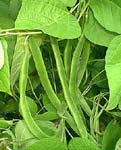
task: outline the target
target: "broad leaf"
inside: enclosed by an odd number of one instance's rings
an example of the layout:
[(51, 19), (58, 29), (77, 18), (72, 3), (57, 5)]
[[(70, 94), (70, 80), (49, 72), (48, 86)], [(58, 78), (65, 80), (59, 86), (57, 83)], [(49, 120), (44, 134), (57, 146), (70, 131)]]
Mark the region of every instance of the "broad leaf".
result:
[(79, 37), (81, 33), (81, 30), (76, 18), (70, 14), (63, 3), (59, 0), (43, 0), (45, 1), (39, 0), (29, 0), (29, 4), (27, 0), (23, 0), (22, 2), (22, 6), (21, 8), (15, 24), (15, 28), (19, 30), (27, 29), (30, 30), (41, 30), (45, 33), (51, 35), (55, 37), (71, 39)]
[(94, 43), (98, 45), (100, 45), (108, 47), (108, 46), (111, 41), (117, 34), (113, 33), (108, 31), (100, 25), (94, 17), (92, 12), (90, 10), (89, 14), (85, 29), (85, 35), (87, 39)]
[(10, 89), (10, 81), (9, 66), (8, 60), (7, 47), (7, 43), (4, 39), (0, 39), (0, 48), (2, 53), (3, 49), (4, 51), (4, 58), (2, 54), (1, 52), (1, 55), (3, 57), (0, 57), (4, 60), (0, 60), (1, 67), (0, 72), (0, 91), (5, 92), (9, 94), (11, 94)]
[(13, 56), (15, 50), (16, 40), (17, 42), (17, 37), (13, 35), (9, 35), (11, 36), (6, 36), (5, 38), (7, 42), (8, 46), (8, 50), (7, 48), (8, 52), (8, 56), (10, 67), (11, 67)]
[(110, 93), (109, 103), (107, 109), (110, 110), (115, 108), (119, 103), (120, 100), (121, 102), (121, 94), (120, 90), (121, 84), (121, 35), (113, 39), (109, 46), (109, 47), (106, 54), (106, 65), (105, 67), (108, 80), (109, 85)]
[(45, 138), (43, 139), (39, 140), (41, 141), (36, 142), (27, 148), (25, 149), (28, 150), (66, 150), (66, 148), (64, 144), (57, 138)]
[(119, 6), (120, 8), (121, 6), (121, 0), (110, 0)]
[(25, 147), (27, 147), (32, 144), (36, 141), (38, 140), (32, 135), (32, 134), (27, 127), (24, 121), (20, 120), (17, 124), (15, 128), (15, 133), (17, 145), (18, 148), (22, 150), (25, 150)]
[(2, 1), (0, 1), (0, 16), (8, 17), (8, 5)]
[(106, 129), (103, 136), (102, 145), (102, 150), (114, 150), (115, 148), (116, 143), (121, 136), (121, 126), (118, 124), (120, 123), (118, 123), (114, 120), (112, 120), (108, 125), (106, 128)]
[(9, 16), (14, 20), (15, 20), (19, 12), (21, 6), (22, 0), (12, 0), (10, 1), (9, 10)]
[(65, 5), (70, 7), (74, 6), (77, 0), (61, 0)]
[(39, 129), (41, 129), (49, 136), (47, 137), (51, 136), (55, 136), (57, 134), (58, 130), (55, 126), (53, 122), (49, 121), (41, 120), (35, 120), (37, 125), (39, 125), (37, 126), (41, 128)]
[(56, 109), (55, 108), (50, 101), (47, 95), (45, 93), (43, 96), (43, 104), (46, 110), (54, 112), (56, 112)]
[(0, 28), (4, 29), (8, 29), (14, 27), (14, 23), (12, 19), (6, 17), (0, 16)]
[(0, 1), (4, 2), (2, 1), (4, 1), (5, 4), (9, 5), (10, 0), (1, 0)]
[(121, 8), (117, 5), (111, 1), (109, 0), (91, 0), (90, 5), (91, 8), (93, 12), (95, 17), (102, 26), (108, 30), (111, 31), (119, 33), (121, 33), (121, 17), (120, 19), (121, 13)]
[(97, 145), (90, 140), (89, 139), (81, 138), (74, 138), (69, 142), (68, 149), (69, 150), (97, 150)]
[(121, 150), (121, 137), (116, 144), (115, 150)]

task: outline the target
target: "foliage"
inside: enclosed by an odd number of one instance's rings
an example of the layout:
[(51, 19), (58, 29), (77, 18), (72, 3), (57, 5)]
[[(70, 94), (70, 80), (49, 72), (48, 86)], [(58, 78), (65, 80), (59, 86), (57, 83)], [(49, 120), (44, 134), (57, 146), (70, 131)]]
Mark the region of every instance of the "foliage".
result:
[(120, 90), (121, 84), (121, 21), (121, 0), (43, 0), (0, 0), (0, 149), (5, 150), (36, 150), (40, 149), (47, 150), (121, 150), (121, 94)]

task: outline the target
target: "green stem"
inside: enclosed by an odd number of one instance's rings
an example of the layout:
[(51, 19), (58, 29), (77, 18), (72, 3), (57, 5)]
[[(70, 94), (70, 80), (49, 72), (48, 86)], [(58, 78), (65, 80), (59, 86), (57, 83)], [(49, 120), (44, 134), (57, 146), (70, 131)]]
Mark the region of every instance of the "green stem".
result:
[(28, 104), (26, 100), (26, 96), (25, 94), (27, 81), (28, 73), (29, 62), (28, 45), (25, 45), (26, 50), (25, 55), (23, 59), (22, 65), (21, 69), (19, 82), (20, 92), (20, 107), (22, 114), (23, 117), (29, 129), (34, 136), (40, 139), (42, 137), (47, 137), (49, 136), (45, 134), (38, 126), (32, 117), (29, 109)]
[(87, 137), (88, 135), (86, 128), (84, 124), (81, 116), (78, 110), (76, 105), (72, 99), (70, 94), (67, 82), (66, 75), (63, 64), (60, 54), (58, 43), (56, 39), (51, 37), (50, 36), (51, 43), (53, 50), (56, 62), (58, 72), (62, 86), (65, 98), (69, 108), (73, 116), (79, 131), (81, 136), (83, 137)]

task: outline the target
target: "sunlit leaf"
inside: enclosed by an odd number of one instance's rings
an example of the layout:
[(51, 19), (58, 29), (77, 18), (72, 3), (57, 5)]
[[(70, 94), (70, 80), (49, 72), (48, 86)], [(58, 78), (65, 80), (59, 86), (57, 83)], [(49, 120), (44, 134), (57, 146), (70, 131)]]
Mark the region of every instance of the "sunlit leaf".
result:
[(91, 8), (93, 12), (95, 17), (102, 26), (108, 30), (111, 31), (119, 33), (121, 33), (121, 17), (120, 19), (121, 13), (121, 8), (117, 5), (111, 1), (109, 0), (91, 0), (90, 5)]
[(108, 47), (108, 46), (111, 41), (117, 34), (115, 33), (110, 32), (106, 30), (103, 26), (100, 25), (94, 17), (92, 12), (90, 10), (89, 14), (85, 29), (85, 32), (86, 38), (95, 44), (104, 46)]
[(71, 39), (79, 37), (81, 33), (81, 29), (78, 23), (76, 18), (72, 15), (70, 13), (66, 8), (66, 6), (59, 0), (43, 0), (45, 1), (39, 0), (29, 0), (29, 4), (27, 0), (23, 0), (22, 2), (22, 6), (21, 8), (15, 24), (15, 28), (19, 30), (27, 29), (30, 30), (41, 30), (45, 33), (53, 36), (56, 37), (62, 38)]
[(119, 103), (120, 100), (121, 102), (121, 94), (120, 90), (121, 84), (121, 35), (113, 39), (108, 48), (106, 55), (106, 65), (105, 67), (108, 80), (109, 85), (110, 93), (109, 101), (107, 109), (110, 110), (115, 108)]

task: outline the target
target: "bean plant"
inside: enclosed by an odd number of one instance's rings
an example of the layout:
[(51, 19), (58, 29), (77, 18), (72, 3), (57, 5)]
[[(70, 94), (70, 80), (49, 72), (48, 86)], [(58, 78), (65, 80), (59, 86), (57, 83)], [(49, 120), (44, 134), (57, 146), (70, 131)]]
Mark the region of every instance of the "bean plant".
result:
[(121, 150), (121, 90), (121, 26), (121, 0), (32, 0), (0, 0), (0, 150), (87, 150)]

